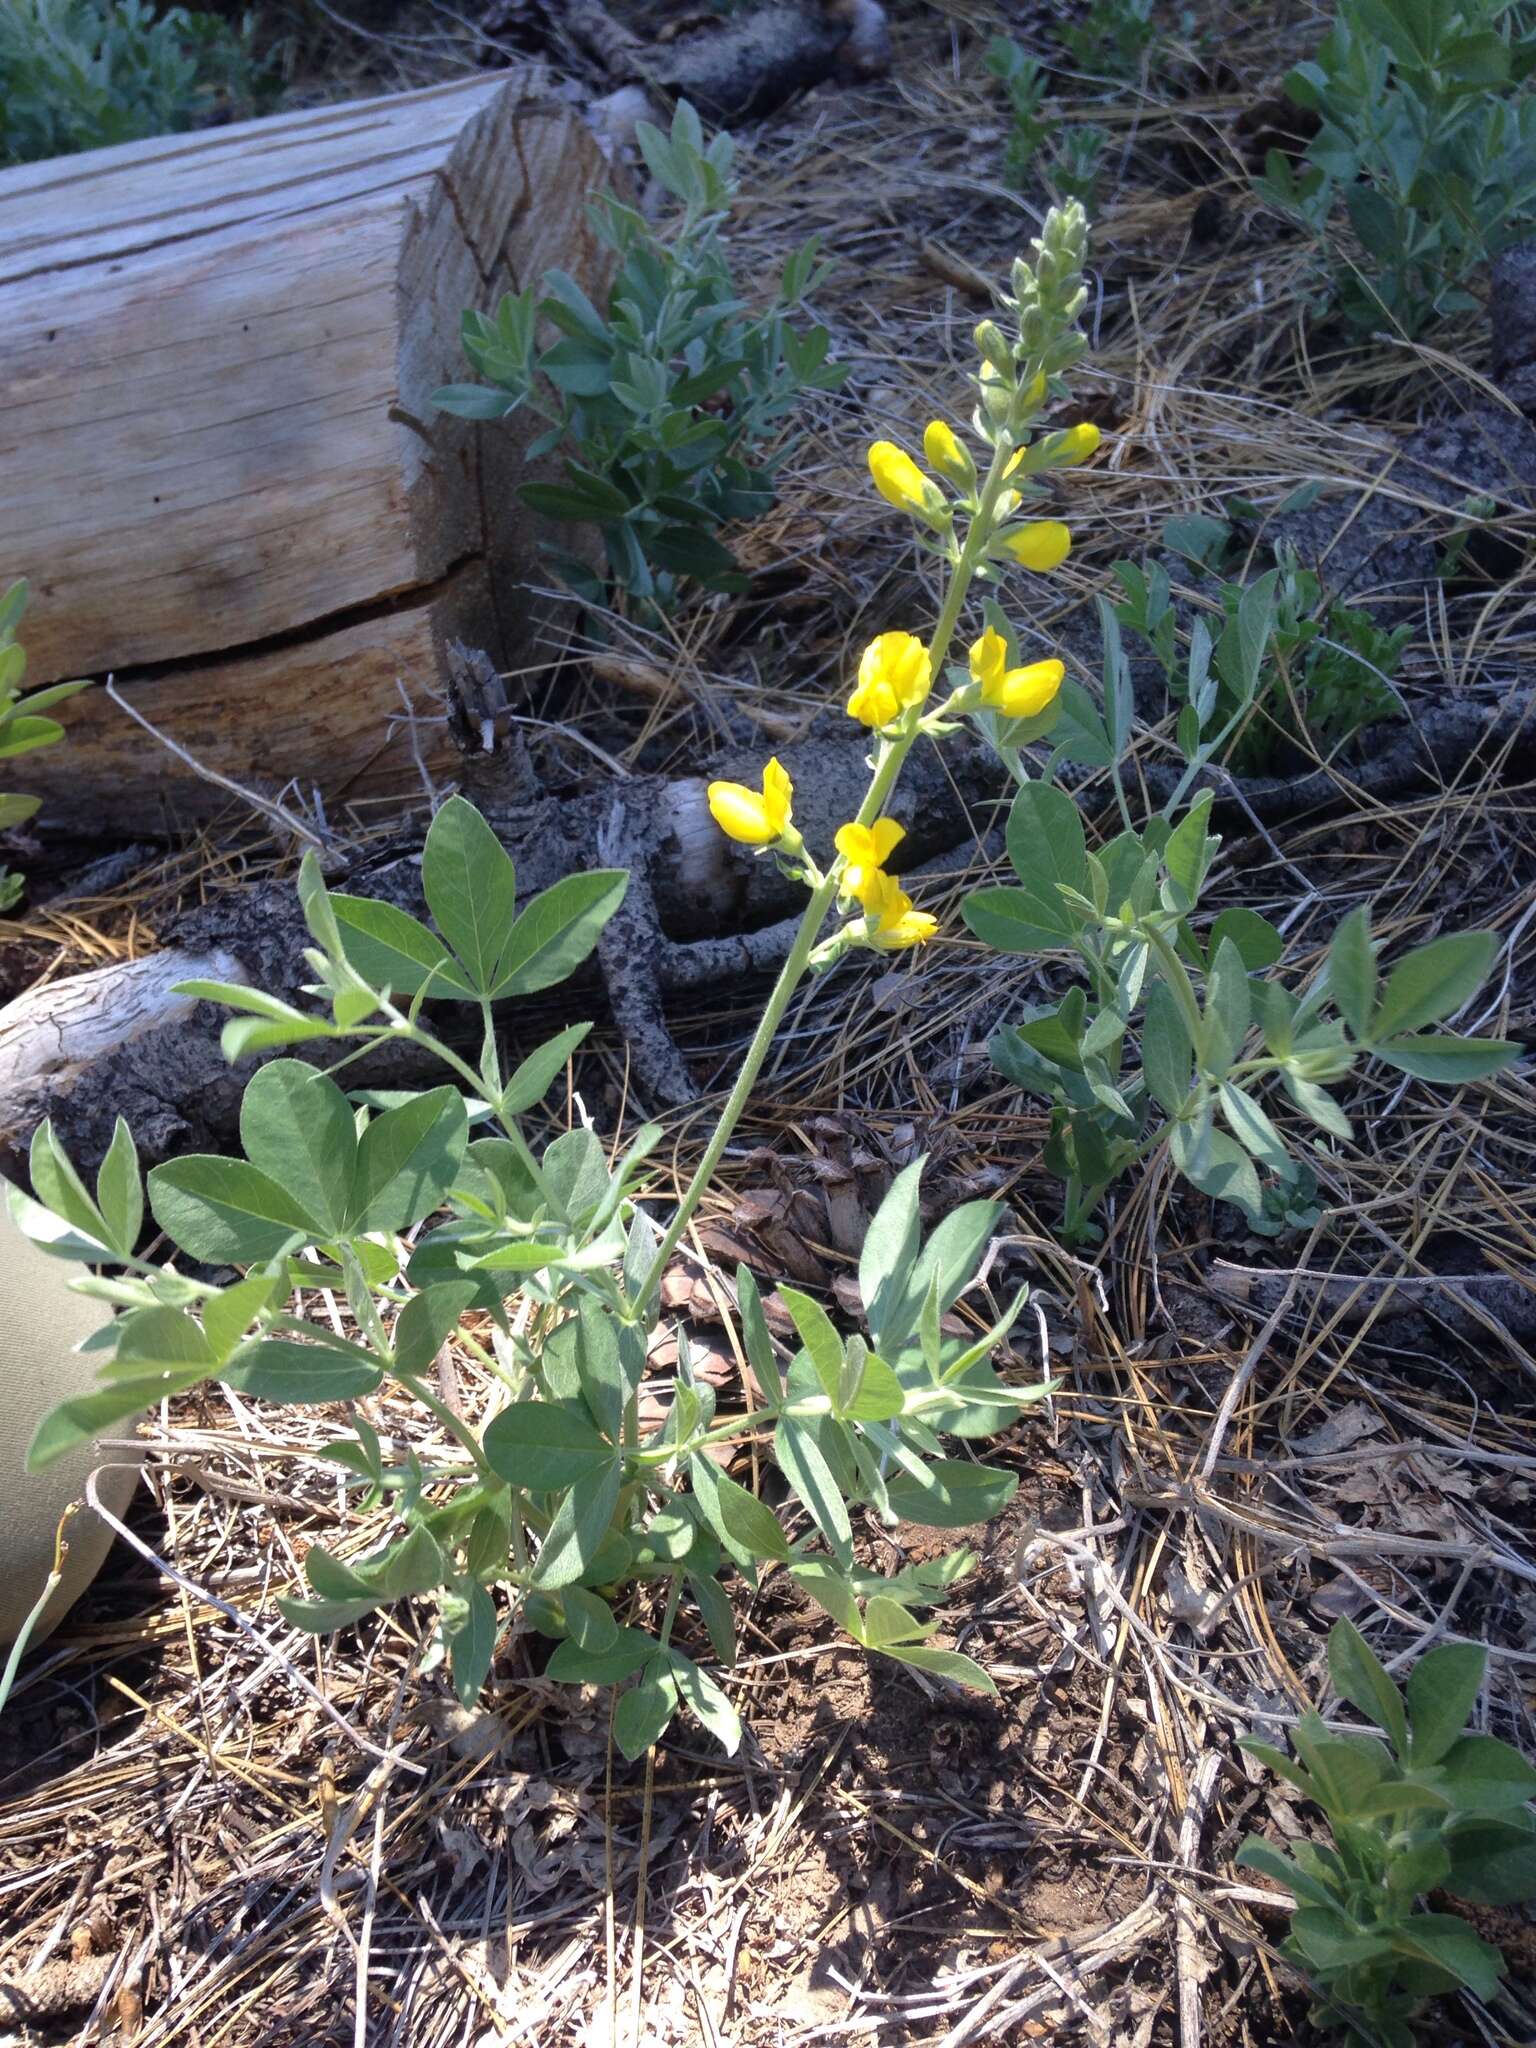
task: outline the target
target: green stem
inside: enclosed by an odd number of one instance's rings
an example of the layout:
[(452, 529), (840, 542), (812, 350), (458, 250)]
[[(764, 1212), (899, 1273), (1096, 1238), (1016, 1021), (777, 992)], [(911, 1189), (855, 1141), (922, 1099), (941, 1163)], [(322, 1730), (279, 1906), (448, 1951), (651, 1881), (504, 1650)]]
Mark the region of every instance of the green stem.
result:
[[(775, 983), (711, 1139), (653, 1259), (634, 1303), (637, 1308), (651, 1297), (711, 1181), (749, 1099), (773, 1041), (837, 896), (844, 863), (840, 857), (811, 896), (789, 955)], [(996, 450), (928, 648), (932, 676), (939, 678), (971, 582), (993, 528), (996, 502), (1003, 488), (1003, 472), (1011, 450), (1004, 437)], [(909, 718), (909, 730), (880, 743), (869, 788), (854, 822), (867, 828), (879, 817), (918, 733), (915, 718)]]
[(392, 1367), (393, 1376), (434, 1415), (471, 1456), (478, 1474), (495, 1488), (504, 1483), (488, 1462), (473, 1430), (443, 1401), (432, 1393), (418, 1377), (401, 1371), (398, 1367)]

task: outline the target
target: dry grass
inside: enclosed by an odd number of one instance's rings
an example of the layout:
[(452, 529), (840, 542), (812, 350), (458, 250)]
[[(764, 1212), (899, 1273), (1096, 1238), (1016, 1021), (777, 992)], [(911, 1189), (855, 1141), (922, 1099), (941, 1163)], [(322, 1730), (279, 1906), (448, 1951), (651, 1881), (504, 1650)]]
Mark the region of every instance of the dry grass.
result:
[[(835, 978), (799, 1009), (694, 1247), (707, 1275), (745, 1189), (776, 1188), (803, 1250), (833, 1282), (845, 1264), (812, 1191), (834, 1130), (879, 1162), (926, 1150), (946, 1183), (997, 1187), (1013, 1217), (996, 1276), (1031, 1279), (1039, 1311), (1014, 1368), (1061, 1379), (1047, 1419), (1009, 1437), (1022, 1509), (987, 1545), (978, 1594), (955, 1604), (954, 1632), (998, 1674), (1001, 1703), (987, 1714), (843, 1654), (780, 1587), (739, 1603), (746, 1651), (733, 1683), (757, 1734), (733, 1762), (682, 1735), (639, 1773), (614, 1760), (603, 1700), (547, 1685), (514, 1642), (481, 1712), (452, 1706), (421, 1614), (403, 1610), (318, 1645), (287, 1630), (273, 1609), (311, 1540), (365, 1544), (316, 1449), (333, 1431), (210, 1393), (158, 1419), (131, 1538), (146, 1563), (32, 1660), (10, 1711), (0, 1824), (0, 1985), (70, 1952), (104, 1957), (94, 2001), (37, 2038), (196, 2044), (808, 2043), (813, 2040), (1265, 2043), (1294, 2037), (1302, 2005), (1271, 1951), (1282, 1921), (1231, 1864), (1246, 1829), (1309, 1824), (1233, 1746), (1317, 1694), (1326, 1626), (1348, 1613), (1399, 1666), (1446, 1632), (1491, 1645), (1490, 1725), (1533, 1748), (1536, 1254), (1531, 1081), (1521, 1073), (1455, 1092), (1363, 1076), (1350, 1097), (1357, 1136), (1318, 1161), (1329, 1213), (1304, 1239), (1233, 1243), (1160, 1166), (1118, 1192), (1091, 1260), (1056, 1247), (1041, 1116), (988, 1073), (985, 1035), (1055, 973), (954, 938), (884, 975)], [(953, 259), (994, 273), (1030, 231), (1032, 210), (995, 180), (1000, 123), (974, 40), (1001, 25), (994, 0), (902, 9), (891, 81), (813, 100), (745, 142), (741, 259), (766, 267), (817, 228), (841, 262), (822, 309), (854, 374), (793, 455), (776, 512), (744, 539), (768, 617), (702, 604), (667, 643), (626, 636), (674, 687), (620, 702), (575, 651), (533, 714), (621, 764), (689, 765), (743, 709), (794, 731), (836, 697), (861, 638), (922, 614), (922, 565), (861, 480), (871, 427), (907, 437), (957, 402), (976, 303)], [(1304, 258), (1249, 199), (1235, 121), (1300, 50), (1296, 25), (1220, 11), (1221, 83), (1173, 104), (1148, 91), (1091, 108), (1116, 138), (1094, 245), (1104, 281), (1082, 391), (1109, 434), (1106, 460), (1062, 486), (1081, 542), (1065, 575), (1028, 592), (1031, 631), (1082, 663), (1108, 563), (1154, 552), (1163, 519), (1244, 495), (1267, 508), (1304, 480), (1353, 480), (1437, 403), (1479, 391), (1486, 351), (1475, 320), (1417, 349), (1388, 342), (1315, 354), (1296, 315)], [(1393, 946), (1482, 922), (1505, 940), (1500, 979), (1470, 1029), (1518, 1031), (1531, 1012), (1534, 848), (1529, 789), (1493, 754), (1402, 803), (1342, 795), (1326, 814), (1228, 845), (1212, 900), (1250, 903), (1284, 928), (1302, 974), (1348, 907), (1368, 899)], [(1412, 706), (1458, 691), (1497, 702), (1531, 671), (1530, 580), (1525, 576), (1425, 609), (1404, 682)], [(142, 948), (174, 901), (239, 878), (240, 861), (210, 842), (108, 896), (0, 932), (49, 974)], [(1448, 2004), (1426, 2039), (1530, 2039), (1532, 1923), (1506, 1915), (1513, 1984), (1494, 2012)], [(699, 1072), (728, 1072), (752, 1025), (751, 993), (732, 989), (677, 1023)], [(609, 1039), (580, 1078), (587, 1103), (622, 1096), (623, 1050)], [(957, 900), (982, 872), (962, 850), (925, 900), (958, 932)], [(431, 1420), (387, 1399), (375, 1420), (430, 1455)], [(687, 1170), (704, 1113), (677, 1122), (670, 1170)], [(468, 1356), (457, 1370), (470, 1413), (491, 1395)], [(1215, 201), (1219, 231), (1197, 243), (1196, 207)]]

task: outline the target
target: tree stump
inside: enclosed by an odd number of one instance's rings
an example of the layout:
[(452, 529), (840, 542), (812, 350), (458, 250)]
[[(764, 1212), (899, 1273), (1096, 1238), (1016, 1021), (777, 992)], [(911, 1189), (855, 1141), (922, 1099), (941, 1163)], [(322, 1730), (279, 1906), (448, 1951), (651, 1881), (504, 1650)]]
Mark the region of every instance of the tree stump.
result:
[[(433, 411), (431, 390), (463, 377), (459, 317), (558, 265), (600, 291), (605, 258), (585, 219), (585, 198), (607, 175), (598, 148), (570, 109), (543, 98), (545, 75), (533, 67), (396, 96), (145, 142), (0, 172), (0, 383), (9, 393), (0, 476), (0, 580), (25, 573), (35, 593), (23, 626), (31, 683), (113, 674), (123, 697), (198, 762), (269, 795), (291, 782), (372, 814), (454, 759), (446, 723), (451, 638), (487, 649), (501, 668), (533, 665), (546, 612), (518, 583), (542, 581), (538, 524), (516, 498), (534, 422), (475, 426)], [(62, 707), (66, 743), (28, 759), (27, 787), (42, 792), (46, 824), (141, 833), (203, 818), (231, 802), (95, 688)]]

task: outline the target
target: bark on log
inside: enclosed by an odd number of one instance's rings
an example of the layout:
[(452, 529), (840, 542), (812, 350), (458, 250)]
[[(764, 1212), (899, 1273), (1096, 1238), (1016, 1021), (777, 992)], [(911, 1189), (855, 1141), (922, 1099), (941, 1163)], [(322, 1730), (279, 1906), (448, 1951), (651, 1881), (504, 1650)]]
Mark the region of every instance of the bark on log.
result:
[[(460, 315), (556, 264), (599, 287), (605, 260), (585, 221), (584, 199), (605, 173), (597, 146), (569, 109), (549, 102), (543, 72), (528, 69), (0, 172), (0, 381), (12, 397), (0, 446), (0, 560), (34, 584), (25, 634), (31, 682), (110, 673), (150, 722), (211, 767), (269, 794), (296, 778), (336, 803), (421, 792), (416, 752), (431, 766), (451, 758), (443, 706), (450, 636), (489, 649), (503, 667), (530, 661), (543, 619), (517, 580), (541, 580), (537, 526), (516, 499), (527, 436), (517, 419), (484, 429), (433, 412), (429, 392), (463, 376)], [(150, 831), (226, 808), (228, 800), (91, 690), (60, 709), (68, 740), (27, 764), (49, 823)], [(423, 721), (410, 730), (401, 685)]]

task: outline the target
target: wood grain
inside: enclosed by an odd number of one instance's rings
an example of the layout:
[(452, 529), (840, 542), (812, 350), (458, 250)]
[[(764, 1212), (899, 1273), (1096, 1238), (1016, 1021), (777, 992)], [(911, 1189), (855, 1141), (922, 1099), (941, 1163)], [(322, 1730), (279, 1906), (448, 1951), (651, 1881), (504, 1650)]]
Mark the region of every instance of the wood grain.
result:
[[(113, 673), (158, 726), (236, 780), (311, 779), (329, 792), (412, 781), (409, 751), (381, 770), (376, 748), (399, 708), (397, 676), (415, 693), (442, 688), (444, 637), (474, 632), (502, 666), (528, 666), (545, 614), (515, 585), (544, 580), (536, 526), (515, 497), (531, 423), (474, 427), (432, 410), (430, 391), (464, 376), (459, 317), (556, 263), (595, 283), (602, 262), (583, 209), (604, 168), (594, 142), (533, 69), (0, 172), (0, 380), (10, 399), (0, 429), (0, 566), (34, 584), (25, 633), (31, 682)], [(186, 815), (208, 812), (185, 766), (144, 761), (145, 737), (93, 692), (66, 708), (70, 740), (39, 761), (30, 785), (129, 829), (178, 792)], [(147, 773), (145, 790), (119, 787), (125, 756)]]

